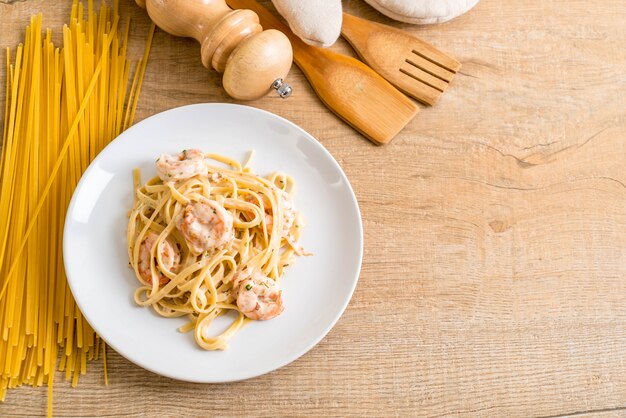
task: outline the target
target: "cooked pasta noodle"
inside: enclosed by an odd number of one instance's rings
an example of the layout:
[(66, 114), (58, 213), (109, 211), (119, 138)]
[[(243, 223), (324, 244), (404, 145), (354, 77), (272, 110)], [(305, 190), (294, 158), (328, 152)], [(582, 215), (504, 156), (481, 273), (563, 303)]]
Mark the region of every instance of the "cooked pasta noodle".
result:
[[(283, 308), (279, 281), (287, 266), (294, 261), (294, 256), (305, 254), (298, 242), (303, 224), (290, 198), (294, 190), (294, 179), (280, 172), (263, 178), (253, 173), (249, 165), (250, 159), (243, 165), (228, 157), (186, 149), (179, 156), (161, 155), (156, 162), (158, 175), (142, 185), (138, 170), (134, 174), (135, 203), (129, 215), (128, 232), (128, 251), (130, 263), (140, 284), (133, 297), (138, 305), (152, 307), (157, 314), (166, 317), (186, 317), (191, 321), (181, 331), (194, 330), (196, 342), (205, 350), (222, 350), (227, 348), (228, 341), (247, 321), (271, 319), (281, 313)], [(232, 311), (236, 316), (226, 331), (212, 337), (210, 327), (214, 319)]]
[[(75, 387), (80, 375), (86, 372), (87, 363), (105, 353), (105, 345), (82, 316), (67, 285), (62, 258), (62, 232), (67, 207), (76, 184), (89, 163), (109, 141), (120, 133), (124, 126), (131, 124), (137, 99), (126, 94), (131, 64), (126, 55), (128, 40), (128, 22), (122, 39), (116, 1), (112, 10), (103, 3), (97, 12), (90, 0), (86, 6), (74, 0), (69, 24), (63, 27), (63, 49), (54, 46), (50, 29), (42, 33), (42, 15), (34, 16), (26, 30), (24, 42), (17, 47), (13, 62), (7, 48), (7, 77), (2, 154), (0, 160), (0, 301), (0, 400), (4, 400), (7, 389), (24, 384), (38, 386), (48, 384), (48, 414), (52, 414), (52, 385), (58, 356), (58, 368)], [(144, 72), (153, 25), (140, 71)]]

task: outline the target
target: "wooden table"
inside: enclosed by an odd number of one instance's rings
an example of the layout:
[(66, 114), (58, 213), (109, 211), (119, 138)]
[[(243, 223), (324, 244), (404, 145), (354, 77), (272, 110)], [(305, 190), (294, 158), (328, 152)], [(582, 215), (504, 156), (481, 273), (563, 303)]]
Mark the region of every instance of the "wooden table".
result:
[[(365, 235), (365, 254), (360, 282), (344, 316), (320, 344), (296, 362), (266, 376), (238, 383), (217, 385), (190, 384), (159, 377), (132, 364), (113, 352), (109, 352), (109, 387), (104, 387), (101, 363), (93, 362), (75, 390), (63, 381), (55, 387), (54, 402), (56, 416), (324, 416), (557, 416), (565, 414), (608, 416), (626, 415), (626, 3), (622, 0), (547, 1), (483, 0), (473, 11), (447, 24), (423, 27), (393, 23), (358, 0), (343, 2), (349, 12), (411, 31), (461, 59), (464, 67), (438, 105), (424, 110), (390, 145), (377, 148), (345, 125), (319, 102), (299, 70), (294, 67), (289, 78), (296, 92), (287, 102), (271, 96), (250, 104), (292, 120), (319, 139), (338, 160), (350, 178), (362, 210)], [(138, 120), (172, 107), (199, 102), (231, 102), (221, 88), (219, 75), (200, 66), (198, 45), (192, 42), (157, 32), (137, 114)], [(69, 1), (0, 0), (0, 46), (15, 46), (31, 14), (44, 11), (44, 23), (58, 30), (69, 14)], [(9, 392), (5, 403), (0, 404), (0, 416), (37, 416), (46, 413), (46, 388), (23, 387)], [(149, 22), (143, 11), (127, 0), (121, 10), (134, 18), (132, 55), (137, 59)], [(332, 49), (352, 53), (342, 40)], [(5, 82), (3, 58), (0, 82)]]

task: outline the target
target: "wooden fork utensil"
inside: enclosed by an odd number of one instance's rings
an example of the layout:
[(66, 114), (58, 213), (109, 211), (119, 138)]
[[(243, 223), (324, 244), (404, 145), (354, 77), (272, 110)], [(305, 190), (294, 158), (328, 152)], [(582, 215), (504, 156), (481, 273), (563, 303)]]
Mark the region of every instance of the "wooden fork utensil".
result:
[(352, 46), (360, 57), (364, 61), (374, 70), (392, 84), (410, 96), (428, 105), (434, 104), (446, 89), (456, 73), (460, 70), (461, 66), (460, 62), (420, 39), (396, 28), (363, 19), (344, 13), (341, 34)]

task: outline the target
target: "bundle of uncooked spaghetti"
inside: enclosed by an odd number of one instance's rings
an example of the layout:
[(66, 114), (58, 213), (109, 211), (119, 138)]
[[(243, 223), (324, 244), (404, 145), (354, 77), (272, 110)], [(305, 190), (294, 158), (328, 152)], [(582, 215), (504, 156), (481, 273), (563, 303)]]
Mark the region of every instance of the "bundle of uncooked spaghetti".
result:
[(134, 68), (134, 78), (130, 84), (131, 64), (127, 57), (129, 21), (122, 27), (118, 15), (117, 0), (112, 10), (103, 3), (97, 12), (90, 0), (85, 8), (82, 3), (73, 2), (69, 25), (63, 27), (63, 49), (53, 46), (50, 29), (42, 33), (41, 14), (32, 18), (23, 43), (18, 46), (11, 61), (11, 50), (7, 49), (7, 78), (2, 155), (0, 161), (0, 399), (4, 400), (6, 389), (27, 383), (36, 387), (47, 382), (49, 394), (48, 414), (52, 413), (51, 394), (54, 372), (57, 367), (66, 372), (66, 378), (76, 385), (80, 374), (85, 374), (87, 362), (106, 353), (104, 344), (82, 316), (72, 296), (64, 274), (62, 254), (62, 234), (66, 210), (76, 184), (90, 162), (106, 144), (132, 123), (154, 29), (149, 32), (143, 57)]

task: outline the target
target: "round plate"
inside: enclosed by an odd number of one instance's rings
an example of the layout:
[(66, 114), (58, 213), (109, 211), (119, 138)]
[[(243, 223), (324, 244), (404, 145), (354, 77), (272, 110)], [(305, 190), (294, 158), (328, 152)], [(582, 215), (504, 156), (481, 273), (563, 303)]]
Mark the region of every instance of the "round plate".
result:
[[(152, 116), (125, 131), (99, 154), (86, 171), (76, 189), (67, 212), (64, 234), (64, 261), (69, 284), (82, 313), (100, 336), (119, 353), (136, 364), (156, 373), (176, 379), (197, 382), (225, 382), (245, 379), (264, 374), (290, 363), (308, 351), (328, 333), (346, 308), (357, 282), (362, 259), (362, 224), (356, 198), (346, 177), (338, 164), (321, 144), (298, 126), (276, 115), (250, 107), (226, 104), (201, 104), (177, 108)], [(251, 167), (260, 176), (279, 170), (290, 174), (296, 181), (295, 205), (300, 210), (305, 224), (300, 243), (314, 256), (298, 258), (281, 279), (285, 312), (271, 321), (254, 321), (242, 329), (231, 339), (227, 350), (209, 352), (197, 347), (192, 332), (182, 334), (176, 329), (187, 321), (183, 318), (162, 318), (150, 309), (135, 305), (132, 294), (139, 284), (128, 264), (126, 235), (127, 215), (133, 204), (132, 169), (140, 167), (143, 182), (156, 175), (154, 160), (162, 153), (177, 153), (190, 148), (226, 155), (242, 161), (249, 150), (257, 151)], [(230, 318), (218, 318), (212, 331), (224, 330)]]

